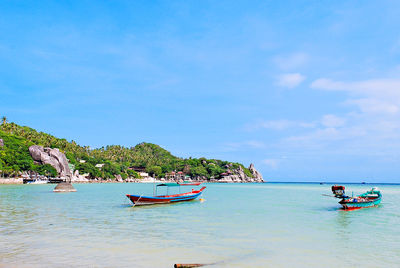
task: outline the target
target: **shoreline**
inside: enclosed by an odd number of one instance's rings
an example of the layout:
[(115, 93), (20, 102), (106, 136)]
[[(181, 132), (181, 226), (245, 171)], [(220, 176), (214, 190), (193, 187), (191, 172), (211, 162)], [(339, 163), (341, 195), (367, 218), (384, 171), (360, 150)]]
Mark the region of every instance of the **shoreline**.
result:
[[(279, 183), (288, 184), (321, 184), (321, 182), (315, 182), (303, 181), (305, 182), (297, 181), (293, 182), (287, 181), (274, 181), (252, 182), (230, 182), (220, 181), (222, 182), (216, 181), (204, 181), (204, 183), (211, 183), (230, 184), (253, 183), (262, 183), (281, 184)], [(136, 183), (151, 184), (154, 182), (146, 181), (127, 181), (105, 180), (92, 180), (90, 181), (72, 181), (71, 184), (80, 184), (103, 183)], [(323, 185), (337, 184), (368, 185), (400, 185), (400, 183), (382, 182), (323, 182), (322, 186)], [(0, 177), (0, 185), (19, 185), (23, 184), (23, 178), (8, 178)], [(154, 183), (174, 183), (177, 181), (157, 181)], [(58, 184), (56, 183), (46, 183), (49, 184)]]
[(23, 178), (6, 178), (0, 177), (0, 185), (3, 184), (17, 184), (15, 185), (23, 184)]
[[(139, 183), (143, 184), (164, 183), (178, 183), (175, 181), (157, 181), (153, 182), (147, 181), (126, 181), (106, 180), (100, 180), (96, 181), (94, 180), (92, 181), (72, 181), (71, 184), (87, 184), (108, 183)], [(4, 178), (0, 177), (0, 185), (18, 185), (25, 184), (27, 183), (23, 183), (23, 178)], [(268, 183), (266, 182), (227, 182), (209, 181), (205, 181), (202, 183), (211, 183), (230, 184), (251, 183)], [(55, 184), (53, 185), (59, 184), (54, 182), (55, 183), (44, 183), (47, 184)]]

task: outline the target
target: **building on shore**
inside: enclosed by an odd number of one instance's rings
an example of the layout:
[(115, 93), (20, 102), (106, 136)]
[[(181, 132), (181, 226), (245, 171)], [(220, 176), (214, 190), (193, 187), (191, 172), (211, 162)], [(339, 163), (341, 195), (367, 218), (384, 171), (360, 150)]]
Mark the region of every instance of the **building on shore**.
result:
[(166, 173), (165, 176), (166, 180), (171, 180), (176, 181), (185, 180), (186, 178), (185, 174), (181, 171), (177, 172), (173, 171), (172, 172)]
[(145, 172), (146, 170), (146, 168), (144, 167), (129, 167), (128, 169), (132, 170), (139, 173), (141, 172)]
[(144, 179), (149, 178), (149, 174), (146, 172), (139, 172), (139, 175)]

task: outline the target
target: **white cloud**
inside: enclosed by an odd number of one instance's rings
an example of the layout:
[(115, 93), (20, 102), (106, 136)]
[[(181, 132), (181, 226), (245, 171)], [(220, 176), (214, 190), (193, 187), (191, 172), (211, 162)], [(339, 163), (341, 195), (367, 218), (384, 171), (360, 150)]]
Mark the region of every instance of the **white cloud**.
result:
[(362, 112), (366, 113), (370, 113), (374, 114), (379, 113), (390, 114), (394, 114), (398, 113), (399, 109), (399, 105), (394, 103), (392, 103), (389, 101), (383, 101), (378, 99), (368, 98), (361, 98), (363, 99), (359, 99), (349, 100), (345, 102), (348, 104), (352, 104), (357, 105)]
[(263, 120), (256, 122), (248, 124), (244, 128), (249, 131), (260, 129), (282, 130), (283, 130), (291, 128), (311, 128), (315, 126), (315, 124), (306, 122), (298, 121), (287, 120), (283, 119), (284, 120), (273, 120), (265, 121)]
[(227, 143), (223, 145), (225, 151), (236, 151), (246, 149), (250, 149), (248, 148), (255, 149), (261, 149), (266, 147), (266, 144), (263, 142), (255, 140), (250, 140), (246, 141), (240, 142), (235, 142)]
[(311, 88), (317, 89), (348, 92), (351, 98), (350, 98), (344, 103), (355, 105), (358, 107), (361, 112), (372, 114), (397, 114), (400, 109), (400, 79), (377, 79), (360, 81), (350, 82), (335, 81), (323, 78), (315, 80), (311, 85)]
[(385, 99), (390, 99), (394, 98), (398, 101), (400, 101), (400, 79), (376, 79), (360, 81), (352, 82), (347, 82), (335, 81), (328, 79), (323, 78), (315, 80), (311, 85), (311, 88), (317, 89), (339, 91), (346, 91), (350, 93), (355, 95), (359, 95), (375, 97)]
[(280, 69), (285, 70), (290, 70), (298, 68), (304, 65), (308, 62), (309, 57), (307, 54), (303, 53), (294, 53), (294, 54), (283, 56), (278, 56), (273, 59), (275, 63)]
[[(327, 156), (333, 154), (369, 157), (384, 156), (388, 159), (400, 159), (400, 79), (377, 79), (354, 81), (340, 81), (323, 78), (313, 81), (310, 88), (321, 90), (342, 92), (343, 99), (337, 104), (346, 105), (347, 113), (340, 112), (340, 115), (335, 113), (323, 114), (318, 118), (311, 121), (281, 120), (267, 120), (255, 122), (247, 126), (247, 130), (267, 129), (281, 131), (285, 131), (278, 141), (272, 143), (274, 148), (279, 147), (283, 152), (296, 155), (313, 154), (318, 155), (324, 152)], [(280, 162), (275, 159), (266, 159), (265, 165), (275, 166)]]
[(330, 127), (338, 127), (343, 126), (346, 120), (343, 118), (330, 114), (326, 115), (324, 115), (321, 121), (322, 125), (329, 128)]
[(341, 134), (336, 128), (330, 127), (326, 127), (328, 128), (317, 129), (311, 132), (304, 135), (298, 136), (292, 136), (285, 139), (285, 141), (300, 143), (302, 146), (306, 143), (318, 141), (335, 140), (341, 139)]
[(283, 146), (320, 150), (341, 151), (351, 154), (358, 153), (365, 155), (372, 155), (384, 151), (396, 154), (400, 149), (400, 79), (378, 79), (346, 82), (327, 79), (317, 79), (310, 86), (315, 89), (334, 91), (341, 91), (347, 94), (346, 99), (343, 103), (355, 107), (355, 110), (351, 111), (344, 115), (339, 116), (334, 114), (323, 115), (314, 128), (309, 131), (281, 139)]
[(264, 148), (266, 146), (265, 143), (259, 141), (253, 140), (249, 140), (251, 141), (247, 141), (243, 143), (245, 147), (246, 146), (254, 148)]
[(277, 169), (279, 162), (279, 160), (277, 159), (265, 159), (261, 162), (264, 162), (262, 163), (273, 169)]
[(288, 73), (286, 74), (280, 75), (277, 80), (277, 85), (282, 87), (293, 88), (299, 85), (307, 78), (299, 73)]

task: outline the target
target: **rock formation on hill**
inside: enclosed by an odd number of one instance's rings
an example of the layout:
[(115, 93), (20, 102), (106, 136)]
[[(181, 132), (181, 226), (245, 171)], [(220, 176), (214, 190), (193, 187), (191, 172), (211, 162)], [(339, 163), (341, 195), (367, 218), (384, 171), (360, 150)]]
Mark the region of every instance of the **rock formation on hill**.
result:
[(262, 175), (255, 169), (253, 164), (251, 164), (249, 168), (250, 172), (253, 173), (251, 177), (245, 174), (244, 170), (240, 165), (238, 169), (235, 169), (231, 170), (231, 174), (223, 177), (223, 178), (218, 181), (221, 182), (228, 182), (226, 183), (233, 182), (264, 182)]
[(253, 176), (255, 181), (258, 182), (262, 182), (264, 181), (261, 173), (256, 170), (254, 166), (255, 165), (251, 163), (248, 169), (249, 169)]
[(29, 151), (34, 161), (40, 164), (49, 164), (56, 169), (59, 176), (70, 180), (72, 177), (72, 173), (68, 165), (68, 161), (65, 155), (56, 148), (53, 149), (48, 147), (44, 148), (42, 146), (34, 145), (29, 147)]
[(73, 176), (71, 180), (71, 182), (89, 182), (89, 178), (88, 180), (85, 176), (81, 175), (80, 176), (79, 170), (75, 170)]

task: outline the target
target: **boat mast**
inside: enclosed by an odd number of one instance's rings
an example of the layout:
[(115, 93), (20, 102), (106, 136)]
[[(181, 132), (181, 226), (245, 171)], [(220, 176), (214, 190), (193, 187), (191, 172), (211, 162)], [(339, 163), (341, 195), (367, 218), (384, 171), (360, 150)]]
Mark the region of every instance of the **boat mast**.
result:
[[(153, 196), (155, 196), (155, 178), (153, 178)], [(153, 175), (154, 177), (154, 172)]]

